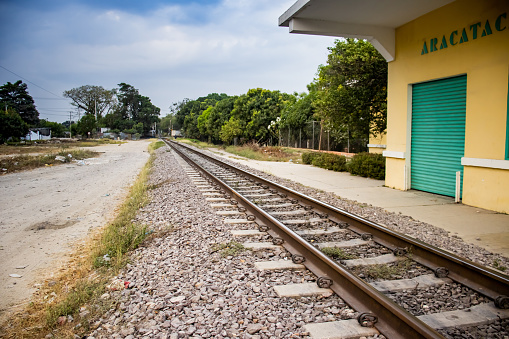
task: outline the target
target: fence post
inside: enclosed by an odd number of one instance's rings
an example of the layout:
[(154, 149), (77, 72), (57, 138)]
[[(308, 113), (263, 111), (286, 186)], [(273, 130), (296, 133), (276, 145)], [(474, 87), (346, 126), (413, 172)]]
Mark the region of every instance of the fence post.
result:
[(313, 151), (315, 148), (314, 142), (315, 138), (315, 122), (314, 120), (312, 121), (313, 125), (312, 130), (313, 134), (312, 145)]

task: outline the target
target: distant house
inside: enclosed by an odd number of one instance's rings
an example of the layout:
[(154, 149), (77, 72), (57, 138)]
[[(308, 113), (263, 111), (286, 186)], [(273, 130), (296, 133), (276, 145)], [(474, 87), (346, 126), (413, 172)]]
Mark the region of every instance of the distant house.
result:
[(171, 130), (171, 136), (174, 137), (182, 137), (182, 134), (180, 130)]
[(51, 128), (47, 127), (42, 127), (44, 128), (31, 128), (29, 129), (29, 133), (25, 136), (25, 140), (33, 141), (36, 140), (50, 140), (51, 138)]

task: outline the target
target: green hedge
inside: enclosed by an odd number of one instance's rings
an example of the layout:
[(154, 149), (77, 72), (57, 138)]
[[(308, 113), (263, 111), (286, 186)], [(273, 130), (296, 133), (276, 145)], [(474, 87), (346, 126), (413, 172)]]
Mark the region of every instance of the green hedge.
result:
[(308, 165), (312, 164), (312, 162), (316, 155), (320, 154), (319, 153), (313, 152), (307, 152), (302, 154), (302, 160), (304, 164), (308, 164)]
[(347, 171), (346, 162), (346, 158), (347, 157), (329, 153), (311, 152), (302, 154), (302, 159), (304, 164), (311, 164), (317, 167), (325, 168), (326, 169), (336, 171)]
[(330, 153), (312, 152), (307, 152), (302, 154), (302, 160), (304, 164), (311, 164), (315, 166), (335, 171), (349, 171), (351, 174), (381, 180), (385, 180), (385, 159), (382, 154), (362, 153), (357, 154), (347, 163), (346, 157)]
[(358, 153), (350, 161), (347, 166), (348, 170), (351, 174), (371, 178), (381, 180), (385, 180), (385, 159), (382, 154), (366, 153)]

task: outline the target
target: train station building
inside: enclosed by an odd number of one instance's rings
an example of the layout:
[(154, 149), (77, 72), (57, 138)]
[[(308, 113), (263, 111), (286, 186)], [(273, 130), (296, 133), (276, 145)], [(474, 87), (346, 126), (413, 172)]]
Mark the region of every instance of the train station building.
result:
[(370, 141), (371, 148), (381, 148), (386, 159), (386, 186), (402, 190), (414, 189), (458, 198), (465, 204), (505, 213), (509, 212), (509, 0), (385, 0), (299, 0), (279, 17), (279, 25), (289, 27), (290, 33), (308, 34), (365, 39), (371, 42), (388, 62), (388, 118), (386, 138)]

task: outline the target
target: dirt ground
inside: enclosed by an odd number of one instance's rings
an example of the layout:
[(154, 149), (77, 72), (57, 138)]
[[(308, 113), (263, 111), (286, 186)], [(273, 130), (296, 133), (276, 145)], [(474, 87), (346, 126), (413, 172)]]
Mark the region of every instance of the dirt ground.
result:
[(84, 166), (73, 163), (10, 174), (0, 176), (0, 320), (11, 310), (26, 303), (41, 281), (51, 278), (53, 272), (66, 263), (74, 244), (84, 241), (91, 230), (104, 225), (114, 216), (115, 209), (123, 200), (130, 186), (149, 157), (147, 148), (150, 141), (142, 140), (120, 144), (96, 146), (92, 149), (103, 153), (97, 158), (87, 159)]

